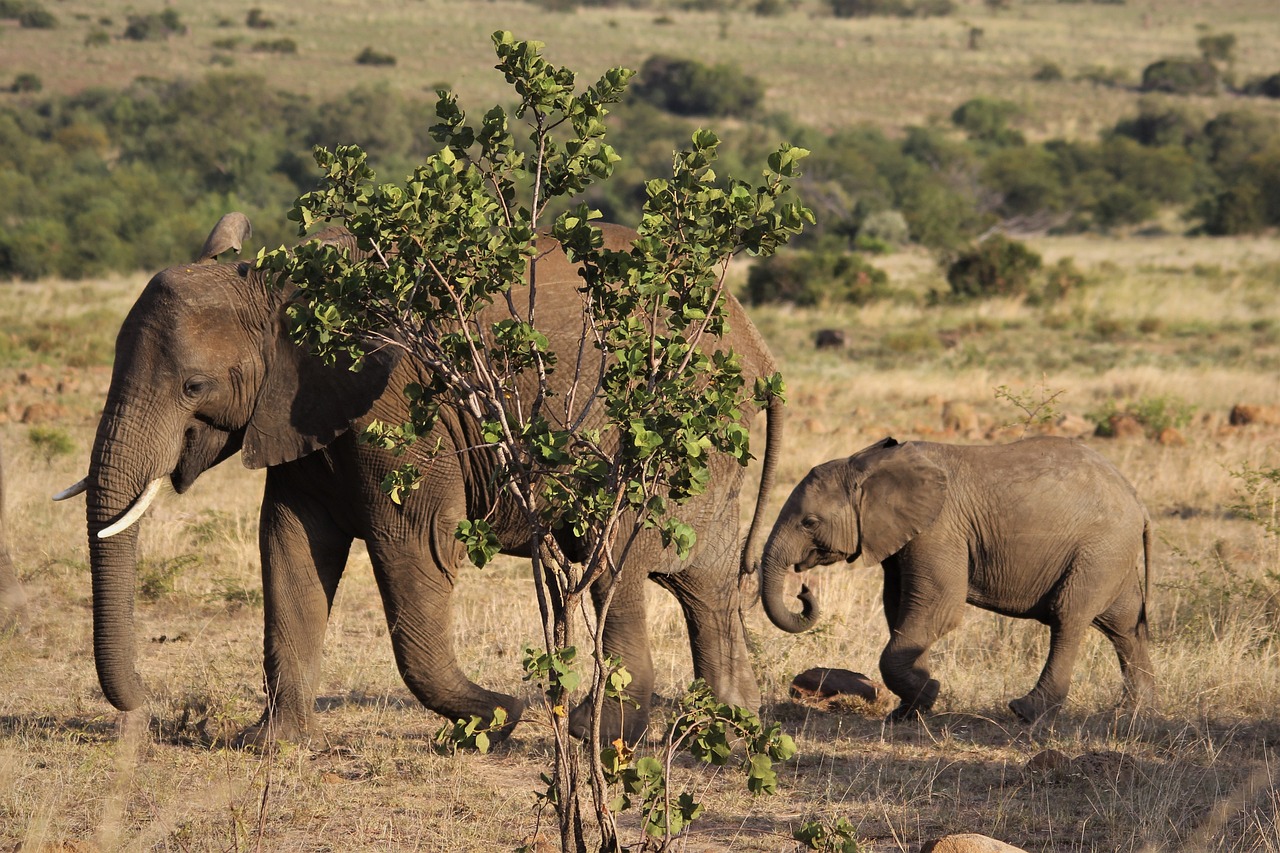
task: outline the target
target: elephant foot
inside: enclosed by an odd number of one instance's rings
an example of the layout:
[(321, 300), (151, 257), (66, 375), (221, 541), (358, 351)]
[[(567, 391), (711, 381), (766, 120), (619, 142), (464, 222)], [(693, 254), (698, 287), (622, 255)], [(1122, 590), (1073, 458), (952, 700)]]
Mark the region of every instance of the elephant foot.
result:
[(1062, 706), (1062, 702), (1052, 702), (1035, 697), (1032, 693), (1018, 699), (1011, 700), (1008, 704), (1010, 708), (1023, 723), (1032, 724), (1041, 721), (1048, 721), (1053, 719)]
[[(600, 730), (602, 742), (608, 743), (621, 739), (629, 745), (634, 745), (640, 742), (647, 731), (649, 720), (649, 709), (645, 707), (636, 707), (629, 704), (622, 708), (617, 701), (606, 701), (601, 713)], [(591, 707), (584, 702), (571, 711), (569, 721), (569, 730), (572, 736), (580, 740), (586, 740), (590, 735)]]
[(928, 679), (917, 693), (913, 699), (902, 698), (901, 704), (886, 717), (886, 722), (895, 723), (922, 717), (931, 710), (940, 691), (940, 683), (935, 679)]
[[(272, 717), (265, 711), (258, 722), (245, 728), (233, 737), (228, 739), (232, 748), (254, 752), (267, 752), (278, 743), (287, 743), (305, 745), (311, 740), (312, 734), (310, 729), (294, 723)], [(212, 745), (219, 745), (215, 741)]]

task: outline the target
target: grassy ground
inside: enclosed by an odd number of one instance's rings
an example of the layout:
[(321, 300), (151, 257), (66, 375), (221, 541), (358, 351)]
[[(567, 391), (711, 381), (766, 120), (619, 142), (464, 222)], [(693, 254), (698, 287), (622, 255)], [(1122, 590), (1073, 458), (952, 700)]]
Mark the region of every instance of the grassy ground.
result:
[[(1008, 398), (1033, 405), (1050, 399), (1066, 430), (1085, 430), (1089, 412), (1164, 399), (1169, 412), (1195, 407), (1175, 438), (1087, 439), (1134, 480), (1157, 524), (1153, 626), (1159, 707), (1137, 716), (1114, 712), (1120, 681), (1110, 648), (1093, 636), (1078, 666), (1069, 706), (1053, 725), (1022, 727), (1003, 705), (1033, 684), (1047, 647), (1043, 628), (974, 611), (933, 655), (943, 691), (935, 713), (925, 723), (885, 728), (882, 707), (812, 708), (788, 699), (789, 680), (808, 666), (829, 665), (871, 673), (885, 638), (878, 571), (857, 564), (812, 572), (826, 615), (817, 631), (792, 637), (775, 631), (756, 609), (749, 616), (766, 717), (781, 720), (800, 745), (775, 797), (750, 798), (737, 775), (678, 763), (675, 779), (704, 799), (708, 816), (675, 846), (677, 850), (793, 850), (792, 829), (807, 821), (847, 818), (869, 850), (909, 850), (946, 831), (981, 831), (1031, 850), (1278, 850), (1280, 807), (1273, 781), (1280, 680), (1277, 539), (1228, 508), (1239, 499), (1241, 465), (1275, 466), (1280, 427), (1227, 424), (1234, 403), (1277, 403), (1280, 249), (1274, 240), (1072, 240), (1036, 241), (1047, 258), (1072, 255), (1090, 282), (1059, 305), (1033, 306), (1014, 301), (929, 307), (928, 291), (942, 284), (927, 258), (890, 256), (898, 297), (860, 309), (752, 311), (780, 358), (791, 388), (788, 443), (773, 511), (810, 465), (854, 451), (883, 436), (983, 442), (1015, 436), (1026, 414)], [(124, 720), (102, 700), (92, 665), (89, 580), (81, 503), (52, 504), (47, 495), (81, 475), (108, 375), (104, 367), (115, 326), (144, 280), (130, 277), (105, 281), (6, 286), (0, 296), (9, 349), (0, 369), (10, 423), (0, 425), (13, 553), (31, 599), (22, 630), (0, 644), (0, 850), (406, 849), (439, 851), (512, 849), (536, 833), (532, 799), (551, 747), (535, 714), (496, 755), (436, 755), (429, 745), (440, 720), (419, 707), (397, 677), (368, 557), (357, 551), (342, 584), (329, 628), (320, 698), (325, 741), (265, 757), (206, 747), (217, 734), (252, 721), (260, 710), (261, 604), (255, 518), (262, 477), (231, 462), (204, 475), (188, 497), (162, 497), (143, 524), (138, 613), (139, 669), (153, 696), (146, 710)], [(455, 632), (465, 671), (483, 684), (521, 692), (519, 646), (538, 636), (533, 590), (523, 563), (510, 561), (460, 578)], [(692, 675), (681, 617), (670, 596), (650, 591), (661, 706), (670, 707)], [(817, 352), (811, 332), (834, 325), (850, 332), (849, 349)], [(1053, 770), (1027, 771), (1027, 761), (1049, 748), (1074, 760)], [(32, 440), (54, 432), (70, 440), (71, 452), (41, 451)], [(973, 419), (946, 424), (957, 403), (971, 406)]]
[[(49, 5), (62, 22), (57, 30), (23, 30), (1, 23), (0, 86), (21, 72), (38, 74), (47, 90), (67, 92), (94, 85), (123, 85), (141, 75), (164, 78), (231, 69), (261, 74), (284, 89), (321, 96), (378, 80), (425, 97), (439, 84), (448, 84), (477, 109), (510, 96), (493, 67), (488, 35), (497, 28), (547, 42), (549, 58), (592, 77), (615, 64), (638, 68), (648, 56), (659, 52), (734, 64), (767, 84), (766, 110), (783, 112), (808, 125), (831, 130), (867, 121), (890, 130), (947, 118), (960, 103), (978, 94), (1011, 99), (1025, 110), (1020, 126), (1030, 137), (1089, 137), (1135, 111), (1142, 68), (1161, 57), (1197, 55), (1196, 40), (1207, 33), (1233, 33), (1238, 41), (1230, 71), (1240, 80), (1280, 72), (1280, 19), (1271, 0), (1180, 0), (1119, 3), (1013, 3), (1011, 9), (993, 11), (977, 0), (959, 3), (955, 15), (928, 19), (832, 19), (817, 0), (801, 0), (779, 17), (762, 17), (744, 12), (698, 12), (669, 8), (583, 8), (570, 13), (547, 12), (530, 3), (421, 0), (369, 3), (362, 0), (331, 0), (318, 15), (278, 0), (227, 5), (178, 0), (160, 4), (60, 0)], [(121, 38), (129, 15), (160, 12), (161, 8), (175, 11), (190, 31), (163, 41), (137, 42)], [(394, 67), (360, 66), (353, 59), (365, 46), (396, 57)], [(1210, 114), (1233, 106), (1232, 98), (1182, 99)], [(1031, 77), (1045, 62), (1060, 66), (1063, 81), (1038, 83)], [(297, 53), (284, 54), (257, 49), (258, 43), (292, 39)], [(244, 25), (251, 6), (275, 26), (255, 30)], [(1280, 109), (1274, 101), (1250, 99), (1256, 109)], [(1102, 76), (1122, 84), (1101, 86), (1082, 78)], [(95, 31), (109, 36), (105, 44), (85, 44)], [(983, 31), (976, 50), (968, 47), (973, 29)]]

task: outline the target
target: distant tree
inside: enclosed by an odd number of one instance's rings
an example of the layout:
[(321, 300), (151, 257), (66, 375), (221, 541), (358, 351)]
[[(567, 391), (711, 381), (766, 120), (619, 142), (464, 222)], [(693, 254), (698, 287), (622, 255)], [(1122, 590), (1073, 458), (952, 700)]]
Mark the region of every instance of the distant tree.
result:
[(1202, 36), (1197, 42), (1197, 46), (1200, 50), (1202, 58), (1211, 62), (1222, 62), (1229, 63), (1233, 61), (1237, 39), (1235, 35), (1230, 33), (1210, 35)]
[(355, 58), (355, 62), (360, 65), (377, 66), (394, 66), (396, 63), (396, 57), (391, 54), (378, 51), (371, 47), (366, 46)]
[(1022, 243), (999, 234), (995, 234), (967, 250), (949, 265), (946, 276), (953, 293), (959, 299), (985, 298), (995, 296), (1014, 296), (1027, 294), (1033, 277), (1042, 265), (1041, 256)]
[(743, 73), (734, 66), (723, 64), (708, 66), (696, 60), (678, 58), (665, 55), (655, 55), (646, 60), (633, 87), (634, 97), (679, 115), (720, 116), (742, 116), (754, 110), (764, 98), (764, 87), (755, 77)]
[(1205, 95), (1217, 94), (1221, 85), (1220, 75), (1214, 64), (1202, 58), (1165, 58), (1149, 65), (1143, 71), (1141, 87), (1143, 91), (1155, 91), (1186, 95), (1196, 94)]

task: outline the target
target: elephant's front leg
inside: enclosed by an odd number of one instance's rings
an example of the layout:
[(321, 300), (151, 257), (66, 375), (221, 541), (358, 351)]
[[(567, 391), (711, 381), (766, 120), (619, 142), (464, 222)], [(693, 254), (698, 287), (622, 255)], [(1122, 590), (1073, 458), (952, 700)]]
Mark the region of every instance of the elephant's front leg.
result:
[(274, 740), (303, 741), (314, 734), (314, 703), (321, 672), (323, 642), (330, 608), (349, 553), (351, 537), (340, 532), (321, 508), (293, 505), (272, 471), (268, 478), (259, 531), (264, 591), (264, 681), (268, 704), (259, 722), (243, 731), (236, 739), (237, 746), (259, 749)]
[(454, 650), (451, 617), (452, 579), (445, 570), (455, 571), (462, 559), (459, 545), (452, 535), (445, 536), (436, 525), (428, 525), (421, 539), (407, 542), (366, 541), (382, 598), (397, 667), (406, 685), (423, 705), (450, 720), (470, 719), (473, 715), (489, 723), (498, 707), (505, 711), (507, 723), (489, 737), (496, 742), (508, 736), (524, 710), (524, 703), (515, 697), (485, 689), (471, 681), (459, 667)]
[(933, 707), (940, 690), (940, 683), (931, 677), (928, 662), (928, 651), (939, 638), (959, 624), (964, 603), (965, 583), (951, 584), (939, 581), (934, 573), (908, 563), (898, 555), (884, 562), (885, 581), (884, 606), (891, 637), (880, 657), (880, 671), (887, 687), (900, 698), (900, 705), (889, 716), (889, 721), (899, 721), (927, 712)]

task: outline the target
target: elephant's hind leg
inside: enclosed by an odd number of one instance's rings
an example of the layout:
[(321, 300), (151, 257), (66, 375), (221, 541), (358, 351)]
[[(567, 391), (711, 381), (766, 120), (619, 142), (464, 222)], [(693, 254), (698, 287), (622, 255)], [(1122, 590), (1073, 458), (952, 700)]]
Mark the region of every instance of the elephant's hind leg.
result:
[(302, 741), (315, 734), (314, 702), (321, 671), (323, 643), (330, 608), (348, 556), (351, 538), (335, 530), (330, 518), (308, 517), (306, 510), (294, 508), (271, 498), (276, 491), (270, 476), (260, 520), (260, 539), (264, 592), (264, 681), (268, 704), (259, 722), (238, 734), (235, 745), (247, 748), (262, 748), (272, 741)]
[(1032, 723), (1044, 716), (1055, 714), (1065, 701), (1068, 695), (1072, 674), (1087, 625), (1077, 620), (1056, 620), (1050, 623), (1050, 648), (1045, 666), (1034, 688), (1024, 696), (1009, 702), (1009, 707), (1023, 722)]
[(1144, 603), (1135, 578), (1132, 591), (1126, 591), (1102, 614), (1093, 623), (1111, 642), (1116, 652), (1124, 682), (1123, 704), (1132, 708), (1151, 703), (1155, 698), (1154, 670), (1149, 655), (1149, 634)]
[[(450, 720), (467, 719), (474, 716), (491, 722), (495, 709), (502, 708), (506, 713), (507, 724), (489, 737), (495, 742), (505, 738), (523, 713), (524, 704), (517, 698), (485, 689), (471, 681), (459, 667), (454, 650), (451, 617), (452, 580), (442, 568), (435, 550), (425, 543), (408, 546), (369, 541), (368, 548), (383, 602), (397, 667), (406, 685), (423, 705)], [(457, 544), (450, 535), (444, 554), (454, 550)]]

